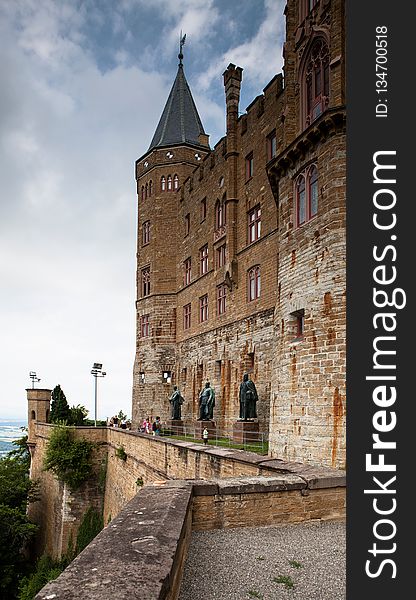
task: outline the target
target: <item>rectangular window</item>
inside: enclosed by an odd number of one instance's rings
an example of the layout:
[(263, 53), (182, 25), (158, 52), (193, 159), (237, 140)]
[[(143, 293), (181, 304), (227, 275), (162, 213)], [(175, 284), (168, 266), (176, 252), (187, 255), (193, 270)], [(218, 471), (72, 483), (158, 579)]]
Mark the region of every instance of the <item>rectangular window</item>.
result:
[(165, 383), (170, 384), (172, 380), (172, 372), (168, 370), (164, 371), (163, 370), (162, 377), (163, 383)]
[(200, 210), (200, 220), (201, 224), (206, 218), (207, 214), (207, 198), (205, 198), (201, 201)]
[(245, 161), (246, 169), (246, 181), (247, 181), (253, 176), (254, 168), (254, 163), (253, 152), (252, 152), (246, 157)]
[(190, 230), (190, 214), (188, 213), (185, 217), (185, 236), (187, 236), (189, 234)]
[(183, 307), (184, 327), (185, 330), (190, 328), (191, 326), (191, 303), (188, 304)]
[(217, 287), (217, 314), (220, 315), (225, 313), (226, 309), (226, 293), (227, 289), (226, 285), (221, 285)]
[(293, 320), (293, 325), (294, 341), (303, 339), (304, 333), (304, 325), (305, 313), (304, 309), (300, 309), (291, 313), (291, 316)]
[(226, 261), (226, 244), (222, 245), (216, 249), (216, 268), (220, 268), (224, 266)]
[(139, 375), (139, 382), (143, 384), (145, 383), (145, 374), (144, 372), (140, 372)]
[(149, 243), (150, 241), (150, 221), (147, 221), (143, 223), (142, 228), (142, 244), (143, 246)]
[(260, 297), (261, 287), (261, 283), (260, 266), (255, 266), (249, 270), (248, 275), (248, 301), (252, 301)]
[(272, 159), (276, 154), (277, 146), (277, 142), (276, 131), (273, 131), (267, 138), (267, 159), (268, 161)]
[(201, 248), (200, 251), (200, 275), (202, 275), (208, 272), (208, 246), (207, 244)]
[(258, 206), (252, 209), (248, 214), (248, 238), (250, 244), (260, 238), (261, 234), (261, 208), (259, 204)]
[(199, 311), (200, 323), (204, 322), (208, 320), (208, 296), (207, 294), (199, 298)]
[(150, 316), (148, 315), (142, 315), (140, 321), (140, 325), (141, 337), (149, 337), (150, 333)]
[(150, 295), (150, 267), (147, 267), (141, 270), (141, 287), (142, 297)]
[(189, 258), (185, 260), (184, 265), (184, 285), (189, 285), (191, 282), (191, 258)]

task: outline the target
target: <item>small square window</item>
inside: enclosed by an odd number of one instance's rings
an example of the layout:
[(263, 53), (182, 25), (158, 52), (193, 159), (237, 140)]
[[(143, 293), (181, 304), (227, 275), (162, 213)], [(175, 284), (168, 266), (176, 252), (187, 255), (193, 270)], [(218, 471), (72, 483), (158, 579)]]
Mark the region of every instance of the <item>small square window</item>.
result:
[(170, 384), (172, 380), (172, 372), (167, 370), (165, 371), (163, 371), (163, 383), (165, 383)]

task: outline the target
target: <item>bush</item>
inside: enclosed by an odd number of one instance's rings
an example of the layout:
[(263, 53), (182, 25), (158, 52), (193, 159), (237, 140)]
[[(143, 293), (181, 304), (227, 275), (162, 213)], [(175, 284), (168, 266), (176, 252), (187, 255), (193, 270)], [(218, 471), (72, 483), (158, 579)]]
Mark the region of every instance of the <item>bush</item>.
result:
[(35, 571), (30, 576), (23, 578), (19, 588), (18, 600), (32, 600), (37, 593), (49, 582), (57, 578), (64, 569), (66, 565), (62, 562), (55, 562), (48, 556), (44, 554), (37, 562)]
[(127, 454), (123, 446), (121, 446), (117, 448), (115, 452), (116, 457), (124, 461), (128, 460), (127, 459)]
[(49, 439), (46, 450), (44, 462), (44, 470), (50, 470), (56, 475), (58, 479), (65, 483), (73, 490), (79, 488), (81, 484), (89, 478), (92, 472), (92, 451), (94, 447), (93, 443), (86, 440), (78, 440), (74, 439), (74, 431), (65, 426), (59, 426), (54, 429)]
[(96, 536), (104, 527), (103, 517), (99, 512), (92, 507), (90, 507), (84, 515), (78, 531), (75, 550), (76, 555), (80, 553)]

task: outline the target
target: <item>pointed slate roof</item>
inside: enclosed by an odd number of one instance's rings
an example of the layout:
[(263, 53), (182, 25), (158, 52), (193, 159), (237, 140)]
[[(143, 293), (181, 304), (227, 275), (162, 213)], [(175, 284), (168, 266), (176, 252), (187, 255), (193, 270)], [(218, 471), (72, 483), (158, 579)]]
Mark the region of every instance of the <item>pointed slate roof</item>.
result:
[(156, 147), (174, 145), (185, 143), (199, 146), (208, 147), (206, 144), (202, 144), (197, 137), (201, 134), (205, 134), (204, 129), (184, 73), (182, 60), (180, 60), (177, 74), (161, 117), (150, 145), (148, 151)]

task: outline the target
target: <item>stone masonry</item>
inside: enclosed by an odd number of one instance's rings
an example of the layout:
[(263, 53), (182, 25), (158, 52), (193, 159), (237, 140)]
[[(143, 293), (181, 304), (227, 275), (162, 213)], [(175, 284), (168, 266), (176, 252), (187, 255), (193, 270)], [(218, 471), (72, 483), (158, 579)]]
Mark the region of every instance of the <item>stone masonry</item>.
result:
[(170, 418), (169, 396), (177, 383), (185, 399), (182, 411), (186, 425), (198, 418), (198, 395), (207, 379), (216, 391), (215, 421), (218, 428), (230, 430), (239, 414), (238, 388), (244, 372), (249, 372), (259, 391), (258, 416), (260, 431), (269, 434), (271, 456), (339, 467), (345, 464), (345, 112), (344, 0), (320, 0), (312, 4), (303, 0), (290, 0), (286, 7), (286, 41), (284, 47), (284, 76), (277, 74), (247, 108), (245, 114), (239, 115), (239, 99), (244, 70), (230, 63), (223, 76), (226, 105), (226, 134), (211, 150), (199, 119), (191, 127), (183, 121), (184, 139), (176, 133), (175, 92), (181, 84), (191, 107), (182, 63), (149, 151), (136, 162), (138, 205), (137, 278), (137, 346), (133, 379), (132, 415), (134, 427), (146, 416)]

